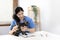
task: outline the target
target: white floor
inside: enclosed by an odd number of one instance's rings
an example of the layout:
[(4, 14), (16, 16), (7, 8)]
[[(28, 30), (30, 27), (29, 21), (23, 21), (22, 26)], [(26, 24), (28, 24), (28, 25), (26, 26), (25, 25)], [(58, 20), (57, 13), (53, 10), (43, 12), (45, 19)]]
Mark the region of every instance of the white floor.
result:
[(0, 35), (0, 40), (60, 40), (60, 36), (58, 35), (47, 32), (43, 31), (40, 31), (30, 34), (29, 35), (27, 38), (23, 37), (22, 36), (18, 37), (11, 35)]

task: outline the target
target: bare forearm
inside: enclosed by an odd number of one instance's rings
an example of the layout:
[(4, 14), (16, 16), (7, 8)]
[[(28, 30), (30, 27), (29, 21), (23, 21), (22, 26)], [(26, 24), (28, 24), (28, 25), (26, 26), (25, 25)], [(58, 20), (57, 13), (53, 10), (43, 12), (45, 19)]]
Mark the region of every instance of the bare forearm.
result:
[(35, 28), (29, 29), (28, 27), (28, 31), (32, 33), (35, 32)]
[(13, 31), (14, 33), (17, 29), (18, 31), (17, 26), (14, 26), (12, 30), (8, 31), (10, 32), (8, 33), (12, 35), (13, 33)]

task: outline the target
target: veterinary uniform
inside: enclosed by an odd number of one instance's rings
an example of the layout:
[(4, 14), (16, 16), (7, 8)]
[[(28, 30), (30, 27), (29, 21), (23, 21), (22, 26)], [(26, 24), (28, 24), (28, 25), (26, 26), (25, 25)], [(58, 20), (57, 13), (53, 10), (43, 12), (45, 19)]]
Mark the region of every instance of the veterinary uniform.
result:
[[(32, 19), (26, 16), (24, 16), (24, 18), (25, 19), (21, 21), (19, 22), (21, 23), (25, 22), (23, 21), (25, 20), (26, 21), (28, 22), (28, 26), (26, 27), (31, 28), (35, 28), (35, 24), (32, 20)], [(14, 19), (11, 23), (10, 28), (11, 31), (15, 25), (17, 25), (16, 21)]]

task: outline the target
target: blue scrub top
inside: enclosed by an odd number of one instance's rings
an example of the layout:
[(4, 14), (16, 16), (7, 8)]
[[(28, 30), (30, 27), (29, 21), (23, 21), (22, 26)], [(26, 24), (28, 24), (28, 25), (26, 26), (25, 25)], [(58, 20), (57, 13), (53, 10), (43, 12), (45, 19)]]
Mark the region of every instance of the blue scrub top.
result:
[[(31, 28), (35, 28), (35, 24), (31, 18), (26, 16), (24, 16), (24, 19), (28, 22), (28, 26), (26, 27)], [(11, 23), (10, 28), (11, 31), (16, 24), (16, 21), (14, 19)], [(22, 22), (21, 20), (20, 24)]]

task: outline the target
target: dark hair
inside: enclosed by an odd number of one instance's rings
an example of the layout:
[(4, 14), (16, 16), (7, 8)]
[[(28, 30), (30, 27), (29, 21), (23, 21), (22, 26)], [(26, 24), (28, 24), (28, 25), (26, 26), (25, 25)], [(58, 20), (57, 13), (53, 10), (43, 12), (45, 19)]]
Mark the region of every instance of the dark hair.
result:
[(15, 13), (13, 14), (13, 18), (16, 22), (20, 22), (20, 20), (17, 16), (18, 12), (23, 11), (24, 12), (23, 8), (22, 7), (18, 7), (15, 9)]

